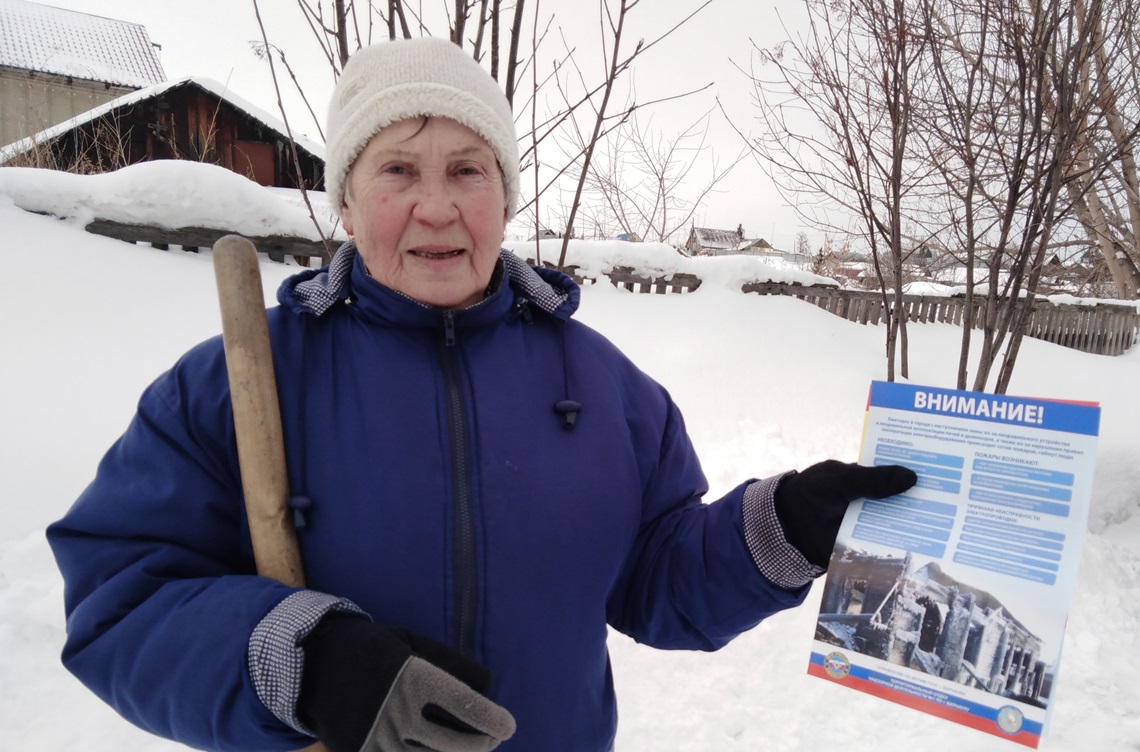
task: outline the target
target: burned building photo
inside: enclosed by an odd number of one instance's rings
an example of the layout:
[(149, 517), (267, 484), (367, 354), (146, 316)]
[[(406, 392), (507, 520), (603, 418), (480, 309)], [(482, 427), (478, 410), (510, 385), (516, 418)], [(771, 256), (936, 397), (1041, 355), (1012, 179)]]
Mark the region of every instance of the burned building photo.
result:
[(935, 561), (915, 569), (911, 554), (900, 557), (879, 556), (840, 546), (831, 561), (815, 635), (817, 640), (855, 652), (1044, 708), (1048, 701), (1053, 669), (1041, 659), (1042, 641), (990, 593), (973, 588), (945, 574)]

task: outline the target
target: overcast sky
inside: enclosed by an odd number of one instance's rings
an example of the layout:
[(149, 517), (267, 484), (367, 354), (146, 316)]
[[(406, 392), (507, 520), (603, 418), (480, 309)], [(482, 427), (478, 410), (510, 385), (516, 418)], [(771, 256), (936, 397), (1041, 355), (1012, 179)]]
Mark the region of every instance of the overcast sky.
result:
[[(634, 72), (639, 102), (713, 84), (706, 93), (652, 109), (652, 127), (667, 136), (677, 134), (720, 98), (738, 128), (747, 132), (755, 128), (751, 81), (733, 65), (750, 68), (754, 43), (767, 48), (786, 36), (772, 0), (715, 0), (681, 30), (647, 54)], [(43, 4), (144, 24), (153, 42), (161, 46), (161, 59), (168, 77), (205, 76), (228, 85), (234, 93), (274, 113), (277, 105), (267, 65), (255, 57), (249, 43), (261, 38), (251, 0), (198, 0), (192, 3), (156, 2), (152, 0), (48, 0)], [(742, 223), (748, 236), (766, 238), (778, 247), (791, 248), (797, 231), (805, 230), (817, 245), (819, 235), (798, 220), (752, 159), (745, 159), (706, 201), (696, 224), (732, 230)], [(296, 4), (282, 0), (262, 0), (261, 11), (270, 40), (285, 50), (322, 122), (333, 79)], [(601, 80), (602, 62), (597, 53), (583, 54), (602, 37), (595, 21), (597, 13), (590, 0), (541, 0), (538, 4), (544, 18), (552, 14), (568, 42), (583, 51), (577, 56), (587, 78)], [(629, 50), (637, 38), (652, 39), (669, 28), (699, 4), (694, 0), (645, 0), (629, 14), (623, 49)], [(718, 112), (712, 119), (712, 136), (717, 158), (724, 164), (739, 154), (743, 142)], [(298, 97), (289, 96), (285, 102), (292, 124), (316, 139), (317, 131)], [(426, 12), (441, 18), (445, 0), (420, 0)], [(779, 12), (792, 27), (796, 4), (785, 3)], [(558, 27), (554, 27), (547, 43), (552, 53), (561, 47)]]

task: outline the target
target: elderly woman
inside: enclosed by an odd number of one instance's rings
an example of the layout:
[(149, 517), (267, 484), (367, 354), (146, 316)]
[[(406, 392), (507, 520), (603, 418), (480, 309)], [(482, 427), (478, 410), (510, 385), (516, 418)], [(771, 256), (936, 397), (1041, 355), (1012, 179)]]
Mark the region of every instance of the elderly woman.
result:
[(833, 461), (766, 480), (747, 480), (723, 498), (705, 504), (707, 486), (678, 410), (667, 393), (596, 332), (572, 320), (580, 291), (565, 274), (531, 267), (499, 247), (518, 201), (520, 167), (511, 111), (496, 83), (462, 50), (440, 39), (386, 42), (357, 52), (340, 78), (329, 110), (327, 188), (351, 237), (325, 270), (304, 272), (284, 283), (269, 317), (292, 493), (308, 500), (299, 538), (309, 589), (296, 590), (255, 575), (242, 498), (222, 343), (217, 338), (196, 346), (144, 393), (134, 421), (100, 464), (95, 480), (48, 536), (66, 581), (66, 666), (123, 715), (144, 729), (204, 749), (289, 751), (320, 739), (333, 751), (429, 749), (451, 752), (502, 749), (583, 752), (611, 750), (616, 730), (615, 698), (606, 647), (607, 625), (657, 648), (714, 650), (776, 611), (801, 603), (811, 579), (824, 571), (847, 501), (862, 496), (884, 497), (906, 490), (916, 478), (905, 468), (862, 468)]

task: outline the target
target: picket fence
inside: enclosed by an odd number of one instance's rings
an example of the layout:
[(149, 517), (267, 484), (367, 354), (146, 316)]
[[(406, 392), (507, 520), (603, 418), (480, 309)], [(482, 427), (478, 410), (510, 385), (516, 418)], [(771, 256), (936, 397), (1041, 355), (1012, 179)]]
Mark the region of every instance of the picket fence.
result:
[[(1135, 305), (1100, 303), (1093, 305), (1058, 302), (1043, 298), (1035, 301), (1027, 332), (1029, 336), (1078, 350), (1105, 355), (1120, 355), (1135, 344), (1140, 334), (1140, 310)], [(847, 289), (837, 287), (764, 282), (744, 284), (743, 293), (790, 296), (813, 304), (833, 314), (861, 324), (877, 325), (885, 319), (883, 300), (879, 292)], [(176, 244), (188, 251), (210, 246), (228, 231), (205, 228), (172, 229), (118, 223), (98, 219), (87, 226), (87, 231), (131, 242), (150, 244), (163, 249)], [(681, 294), (693, 292), (703, 281), (694, 274), (678, 273), (665, 277), (648, 277), (629, 267), (615, 267), (606, 274), (612, 284), (634, 292), (661, 294)], [(908, 323), (941, 322), (962, 326), (967, 308), (964, 296), (938, 296), (904, 295), (903, 303)], [(263, 252), (279, 262), (288, 254), (307, 266), (313, 258), (319, 263), (328, 260), (329, 252), (322, 243), (302, 238), (273, 236), (249, 239)], [(986, 300), (975, 299), (973, 320), (978, 328), (985, 319)], [(580, 283), (584, 281), (577, 267), (571, 266), (564, 270)]]
[[(1041, 298), (1034, 301), (1026, 332), (1028, 336), (1082, 351), (1104, 355), (1120, 355), (1135, 344), (1140, 334), (1140, 308), (1134, 305), (1109, 303), (1077, 304)], [(884, 300), (879, 292), (835, 287), (766, 282), (743, 284), (742, 293), (790, 296), (813, 304), (846, 320), (862, 324), (878, 325), (885, 320)], [(967, 304), (964, 296), (903, 295), (903, 307), (908, 323), (948, 323), (961, 326), (966, 319)], [(630, 267), (615, 267), (607, 276), (614, 285), (634, 292), (664, 294), (688, 293), (700, 287), (701, 280), (693, 274), (674, 274), (667, 278), (646, 278)], [(976, 297), (972, 304), (974, 328), (981, 328), (987, 313), (987, 301)], [(581, 283), (577, 268), (570, 267), (566, 270)]]

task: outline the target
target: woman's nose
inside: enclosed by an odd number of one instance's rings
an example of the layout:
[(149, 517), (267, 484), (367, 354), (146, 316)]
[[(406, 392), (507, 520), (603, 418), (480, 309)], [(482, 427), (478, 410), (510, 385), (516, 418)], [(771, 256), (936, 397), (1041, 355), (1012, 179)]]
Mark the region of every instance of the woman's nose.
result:
[(430, 226), (442, 226), (455, 221), (459, 216), (459, 211), (451, 191), (438, 180), (429, 178), (424, 180), (418, 197), (412, 211), (413, 218), (417, 221)]

